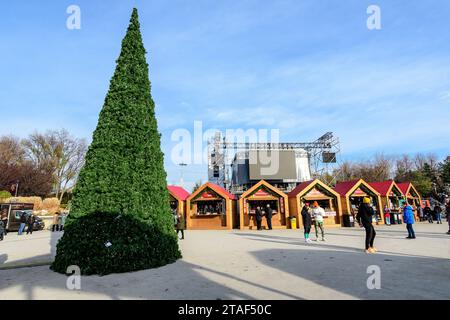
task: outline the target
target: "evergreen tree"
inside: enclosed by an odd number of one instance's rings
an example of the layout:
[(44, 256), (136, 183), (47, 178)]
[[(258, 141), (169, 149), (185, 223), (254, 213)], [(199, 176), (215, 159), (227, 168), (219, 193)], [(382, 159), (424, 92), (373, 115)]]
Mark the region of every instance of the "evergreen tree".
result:
[(447, 160), (443, 162), (441, 166), (441, 179), (443, 183), (443, 184), (447, 184), (450, 185), (450, 161), (448, 160)]
[(73, 197), (71, 212), (71, 217), (76, 218), (92, 212), (101, 211), (124, 213), (130, 213), (155, 223), (161, 223), (165, 228), (164, 218), (169, 210), (168, 201), (169, 197), (166, 185), (166, 175), (163, 165), (163, 154), (160, 147), (160, 135), (158, 131), (153, 102), (150, 91), (150, 82), (148, 76), (148, 68), (136, 9), (134, 9), (126, 36), (123, 40), (121, 53), (117, 61), (117, 67), (110, 83), (110, 88), (101, 111), (97, 127), (93, 135), (93, 139), (86, 156), (86, 163), (79, 176)]
[[(78, 257), (62, 255), (69, 255), (69, 246), (77, 241), (78, 232), (82, 232), (82, 228), (73, 225), (82, 220), (84, 226), (89, 222), (89, 215), (98, 216), (92, 220), (110, 219), (112, 214), (118, 217), (125, 215), (151, 226), (153, 232), (159, 232), (164, 240), (163, 245), (167, 248), (149, 248), (149, 246), (162, 244), (145, 241), (138, 250), (166, 250), (168, 257), (163, 257), (164, 253), (157, 253), (162, 256), (157, 263), (151, 262), (140, 264), (145, 267), (161, 265), (166, 262), (173, 261), (180, 256), (169, 207), (169, 196), (166, 183), (166, 174), (163, 164), (163, 156), (152, 97), (144, 46), (142, 40), (137, 10), (133, 9), (129, 26), (122, 43), (122, 48), (99, 119), (91, 144), (86, 155), (85, 164), (81, 171), (75, 188), (65, 235), (58, 245), (59, 250), (53, 267), (56, 271), (65, 272), (64, 267), (66, 263), (77, 264)], [(102, 269), (101, 273), (127, 271), (113, 267), (112, 270)], [(84, 266), (91, 273), (96, 273), (95, 268)], [(135, 270), (139, 268), (134, 265), (129, 270)], [(133, 237), (133, 231), (129, 230), (131, 237)], [(114, 239), (108, 239), (112, 244)], [(122, 249), (127, 250), (125, 245)], [(99, 265), (103, 262), (97, 261)]]

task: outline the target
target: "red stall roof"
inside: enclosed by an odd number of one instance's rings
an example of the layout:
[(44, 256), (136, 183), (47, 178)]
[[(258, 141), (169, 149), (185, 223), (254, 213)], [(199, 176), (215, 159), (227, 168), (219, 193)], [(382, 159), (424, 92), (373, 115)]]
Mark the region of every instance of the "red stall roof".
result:
[(411, 182), (406, 182), (402, 183), (397, 183), (398, 186), (404, 195), (406, 195), (407, 192), (411, 184)]
[(204, 184), (189, 196), (192, 198), (193, 198), (203, 190), (207, 187), (208, 187), (223, 197), (226, 197), (232, 200), (236, 200), (235, 196), (222, 187), (216, 184), (209, 182), (207, 182)]
[(219, 191), (227, 196), (228, 196), (229, 199), (234, 200), (235, 200), (235, 196), (228, 191), (224, 188), (216, 184), (210, 183), (212, 182), (207, 182), (207, 185), (213, 189)]
[(310, 181), (306, 181), (302, 182), (295, 187), (292, 191), (288, 193), (288, 197), (294, 197), (297, 195), (310, 185), (315, 180), (308, 180)]
[(338, 182), (335, 187), (334, 190), (340, 194), (341, 196), (345, 197), (348, 192), (361, 180), (351, 180), (353, 181), (348, 181)]
[(393, 180), (387, 180), (389, 181), (377, 182), (372, 182), (368, 184), (372, 187), (382, 195), (384, 196), (387, 195), (388, 192), (394, 182)]
[(190, 194), (183, 188), (179, 186), (177, 186), (169, 185), (168, 188), (171, 193), (179, 200), (184, 201), (188, 198)]

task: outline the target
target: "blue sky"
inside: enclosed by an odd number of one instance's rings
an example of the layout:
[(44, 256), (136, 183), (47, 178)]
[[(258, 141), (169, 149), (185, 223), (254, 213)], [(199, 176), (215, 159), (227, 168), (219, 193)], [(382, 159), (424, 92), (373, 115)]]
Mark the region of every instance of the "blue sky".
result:
[[(419, 1), (312, 0), (184, 1), (95, 1), (29, 1), (0, 2), (0, 108), (3, 119), (0, 134), (13, 134), (23, 137), (36, 130), (67, 128), (73, 134), (90, 140), (112, 76), (133, 5), (139, 9), (144, 44), (148, 52), (153, 95), (165, 152), (169, 183), (178, 182), (181, 170), (169, 160), (174, 143), (170, 138), (174, 129), (184, 128), (193, 132), (194, 120), (203, 121), (203, 128), (280, 129), (281, 141), (311, 141), (330, 130), (341, 139), (343, 159), (368, 159), (376, 153), (394, 154), (424, 152), (433, 152), (444, 158), (449, 152), (450, 120), (450, 4), (447, 0)], [(371, 3), (381, 7), (382, 30), (371, 31), (366, 28), (367, 8)], [(76, 3), (81, 9), (81, 30), (66, 29), (67, 7)], [(188, 188), (198, 179), (206, 180), (206, 166), (190, 165), (184, 172)]]

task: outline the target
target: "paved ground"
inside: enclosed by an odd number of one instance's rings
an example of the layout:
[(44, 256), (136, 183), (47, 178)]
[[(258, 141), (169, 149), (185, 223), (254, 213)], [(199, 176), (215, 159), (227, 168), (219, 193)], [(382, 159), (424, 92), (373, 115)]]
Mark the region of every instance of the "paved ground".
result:
[[(376, 244), (380, 252), (374, 255), (367, 255), (362, 252), (363, 242), (363, 231), (356, 228), (351, 229), (335, 228), (327, 230), (327, 241), (305, 245), (300, 231), (287, 230), (259, 231), (187, 231), (186, 239), (180, 242), (183, 258), (175, 263), (161, 268), (123, 274), (82, 277), (80, 291), (71, 291), (66, 288), (66, 276), (54, 273), (46, 266), (0, 270), (0, 299), (202, 299), (450, 299), (450, 236), (445, 234), (448, 225), (422, 223), (414, 225), (418, 236), (417, 240), (406, 240), (405, 225), (376, 227), (378, 233)], [(42, 231), (27, 237), (10, 234), (5, 241), (0, 242), (0, 267), (34, 263), (41, 264), (51, 260), (54, 246), (60, 234)], [(381, 267), (381, 290), (369, 290), (366, 284), (368, 276), (367, 269), (371, 264)]]

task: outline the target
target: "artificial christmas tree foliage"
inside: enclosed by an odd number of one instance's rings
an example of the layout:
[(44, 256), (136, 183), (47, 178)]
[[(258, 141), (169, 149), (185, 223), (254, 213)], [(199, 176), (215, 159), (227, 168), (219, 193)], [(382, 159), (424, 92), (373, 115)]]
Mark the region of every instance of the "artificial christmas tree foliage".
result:
[[(81, 227), (74, 226), (79, 223), (85, 226), (89, 223), (89, 219), (105, 228), (100, 221), (110, 214), (118, 216), (132, 216), (133, 221), (140, 221), (162, 236), (165, 240), (152, 244), (151, 240), (141, 242), (139, 250), (154, 250), (153, 245), (162, 245), (167, 246), (163, 251), (158, 247), (159, 252), (167, 252), (168, 256), (160, 259), (165, 263), (175, 261), (180, 255), (169, 206), (166, 176), (163, 164), (163, 155), (160, 145), (160, 135), (158, 131), (153, 102), (150, 91), (151, 87), (148, 75), (148, 66), (145, 56), (146, 52), (143, 46), (137, 12), (134, 8), (126, 35), (122, 42), (122, 48), (99, 119), (91, 144), (86, 155), (85, 165), (80, 173), (74, 193), (66, 231), (57, 248), (57, 254), (52, 269), (64, 273), (66, 264), (81, 260), (76, 255), (92, 253), (68, 249), (67, 244), (76, 245), (76, 238), (85, 236)], [(109, 270), (102, 270), (103, 273), (128, 271), (120, 268), (113, 268)], [(128, 233), (132, 236), (136, 233), (122, 224), (124, 233)], [(152, 262), (137, 265), (151, 266), (160, 264)], [(92, 236), (92, 241), (100, 241), (96, 237)], [(88, 263), (89, 259), (85, 259), (83, 263)], [(79, 265), (82, 273), (84, 267)], [(108, 255), (100, 255), (107, 259)]]

